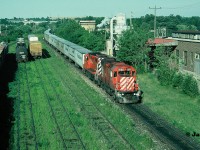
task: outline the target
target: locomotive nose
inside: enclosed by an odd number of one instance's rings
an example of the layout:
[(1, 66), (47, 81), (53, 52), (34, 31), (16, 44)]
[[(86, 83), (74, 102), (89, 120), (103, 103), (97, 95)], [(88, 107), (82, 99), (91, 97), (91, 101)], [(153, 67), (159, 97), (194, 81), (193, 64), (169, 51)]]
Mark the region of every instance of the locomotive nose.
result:
[(132, 77), (121, 77), (120, 82), (120, 90), (126, 92), (132, 91), (134, 86), (134, 78)]

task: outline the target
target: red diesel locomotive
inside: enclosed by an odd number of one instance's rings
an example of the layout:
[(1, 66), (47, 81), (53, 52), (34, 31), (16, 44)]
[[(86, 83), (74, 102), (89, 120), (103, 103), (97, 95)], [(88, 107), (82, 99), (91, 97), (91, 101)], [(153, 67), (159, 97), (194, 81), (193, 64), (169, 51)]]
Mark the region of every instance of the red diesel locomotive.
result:
[(105, 89), (108, 93), (114, 97), (114, 99), (120, 103), (136, 103), (141, 101), (142, 97), (142, 91), (140, 91), (138, 85), (136, 81), (136, 71), (133, 67), (126, 64), (125, 63), (116, 61), (114, 58), (111, 58), (106, 55), (99, 53), (87, 53), (89, 54), (85, 54), (84, 59), (84, 66), (83, 64), (84, 71), (90, 79), (94, 80), (98, 85)]

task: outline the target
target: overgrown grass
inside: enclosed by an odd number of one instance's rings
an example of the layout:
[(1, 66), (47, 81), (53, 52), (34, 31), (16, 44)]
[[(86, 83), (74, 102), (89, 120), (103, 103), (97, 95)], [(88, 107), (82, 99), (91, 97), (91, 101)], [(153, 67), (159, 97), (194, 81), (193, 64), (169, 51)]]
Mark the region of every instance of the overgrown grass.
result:
[[(172, 89), (171, 87), (165, 86), (161, 86), (160, 84), (154, 76), (153, 74), (139, 74), (138, 76), (140, 87), (144, 92), (144, 101), (142, 101), (154, 111), (161, 115), (168, 121), (177, 127), (181, 129), (184, 133), (188, 132), (193, 133), (193, 131), (198, 132), (200, 131), (200, 118), (199, 120), (200, 111), (199, 113), (200, 107), (200, 99), (199, 97), (193, 98), (183, 93), (177, 89), (176, 88)], [(200, 138), (196, 138), (199, 140), (200, 142)]]
[(83, 91), (85, 91), (89, 98), (92, 98), (93, 103), (94, 103), (98, 106), (105, 116), (107, 116), (109, 119), (120, 132), (121, 133), (131, 142), (131, 141), (135, 141), (134, 144), (138, 149), (144, 149), (148, 147), (153, 147), (155, 146), (152, 140), (147, 135), (143, 135), (143, 133), (137, 133), (139, 132), (135, 130), (135, 125), (133, 121), (119, 108), (112, 103), (105, 100), (102, 96), (89, 86), (83, 82), (85, 82), (80, 77), (75, 75), (77, 72), (73, 70), (75, 69), (66, 69), (67, 67), (65, 63), (64, 63), (61, 59), (59, 63), (56, 61), (52, 61), (53, 64), (57, 63), (62, 70), (62, 71), (66, 73), (69, 77), (63, 78), (69, 82), (67, 78), (70, 78), (75, 83), (77, 83), (77, 90), (80, 89)]
[[(62, 142), (55, 124), (55, 121), (50, 110), (48, 103), (47, 98), (41, 85), (41, 77), (45, 87), (50, 98), (50, 102), (53, 108), (58, 123), (65, 139), (71, 138), (71, 128), (68, 128), (69, 124), (69, 121), (64, 112), (61, 102), (68, 112), (73, 123), (74, 123), (77, 130), (87, 149), (109, 149), (107, 143), (101, 134), (91, 122), (91, 120), (82, 111), (83, 107), (75, 101), (76, 89), (81, 90), (91, 97), (95, 104), (101, 111), (104, 115), (108, 117), (110, 121), (124, 137), (136, 147), (136, 149), (149, 149), (154, 148), (157, 146), (147, 134), (142, 132), (137, 129), (132, 119), (123, 112), (119, 107), (115, 106), (112, 102), (106, 101), (104, 97), (88, 85), (85, 82), (74, 70), (61, 59), (57, 57), (50, 51), (51, 58), (41, 59), (41, 61), (45, 67), (45, 71), (41, 66), (37, 59), (35, 62), (41, 75), (40, 77), (38, 74), (34, 62), (28, 62), (27, 65), (28, 76), (30, 84), (30, 92), (32, 100), (33, 115), (35, 123), (36, 137), (39, 149), (63, 149)], [(20, 88), (21, 99), (20, 106), (20, 126), (19, 130), (20, 138), (19, 140), (21, 149), (26, 149), (26, 143), (28, 143), (28, 149), (34, 149), (34, 142), (32, 136), (33, 136), (32, 129), (31, 118), (28, 100), (28, 90), (25, 75), (24, 64), (20, 62), (16, 77), (16, 81), (10, 84), (10, 96), (15, 98), (14, 107), (15, 111), (14, 116), (16, 120), (13, 127), (12, 149), (16, 149), (17, 143), (17, 113), (18, 109), (17, 88), (17, 82), (20, 78), (21, 83)], [(64, 79), (72, 86), (73, 92), (64, 86), (61, 78), (58, 73), (62, 73), (64, 75)], [(110, 140), (116, 140), (117, 142), (118, 149), (124, 149), (124, 146), (120, 144), (122, 140), (115, 138)], [(43, 42), (43, 48), (48, 50), (49, 49)], [(59, 94), (60, 100), (57, 99), (55, 91)], [(81, 102), (86, 100), (80, 97)], [(52, 84), (56, 88), (52, 89)]]

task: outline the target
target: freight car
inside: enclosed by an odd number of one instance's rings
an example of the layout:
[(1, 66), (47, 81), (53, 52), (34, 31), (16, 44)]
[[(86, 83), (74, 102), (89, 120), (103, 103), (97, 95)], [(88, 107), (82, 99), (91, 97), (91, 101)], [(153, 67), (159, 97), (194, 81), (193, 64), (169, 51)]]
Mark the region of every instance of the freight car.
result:
[(24, 38), (19, 38), (17, 39), (16, 52), (16, 61), (19, 62), (24, 62), (28, 61), (28, 53), (25, 42), (24, 43)]
[(131, 103), (140, 102), (142, 98), (142, 93), (139, 89), (139, 87), (136, 81), (136, 71), (133, 67), (126, 64), (122, 62), (117, 62), (114, 58), (110, 58), (106, 55), (99, 53), (95, 53), (87, 49), (68, 41), (58, 37), (57, 36), (50, 33), (50, 30), (48, 30), (44, 32), (44, 38), (48, 44), (49, 44), (55, 48), (61, 53), (75, 63), (76, 66), (79, 66), (88, 77), (93, 80), (99, 85), (103, 88), (111, 95), (112, 95), (115, 100), (120, 103)]
[(35, 58), (38, 58), (42, 56), (42, 45), (40, 41), (39, 41), (37, 36), (33, 35), (28, 35), (28, 49), (30, 53), (31, 56)]
[(5, 42), (1, 42), (0, 45), (0, 67), (1, 67), (4, 61), (5, 57), (8, 52), (8, 46)]

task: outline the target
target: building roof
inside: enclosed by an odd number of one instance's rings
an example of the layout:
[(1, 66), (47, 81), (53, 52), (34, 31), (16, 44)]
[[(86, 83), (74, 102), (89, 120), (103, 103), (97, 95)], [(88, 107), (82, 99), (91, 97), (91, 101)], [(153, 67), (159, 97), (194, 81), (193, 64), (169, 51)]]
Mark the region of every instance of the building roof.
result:
[(175, 40), (171, 39), (157, 38), (153, 39), (155, 40), (149, 39), (147, 43), (147, 44), (151, 46), (177, 46), (178, 44), (179, 43)]
[(191, 50), (195, 51), (200, 52), (200, 43), (193, 42), (179, 41), (178, 43), (178, 47), (177, 45), (176, 49), (184, 51), (188, 51)]
[(188, 34), (200, 34), (200, 31), (186, 30), (181, 30), (177, 31), (173, 31), (173, 33), (177, 33)]
[(89, 23), (87, 22), (91, 23), (95, 23), (97, 21), (93, 20), (81, 20), (80, 23)]
[(95, 25), (96, 23), (96, 21), (94, 20), (82, 20), (79, 22), (81, 25), (88, 24)]

